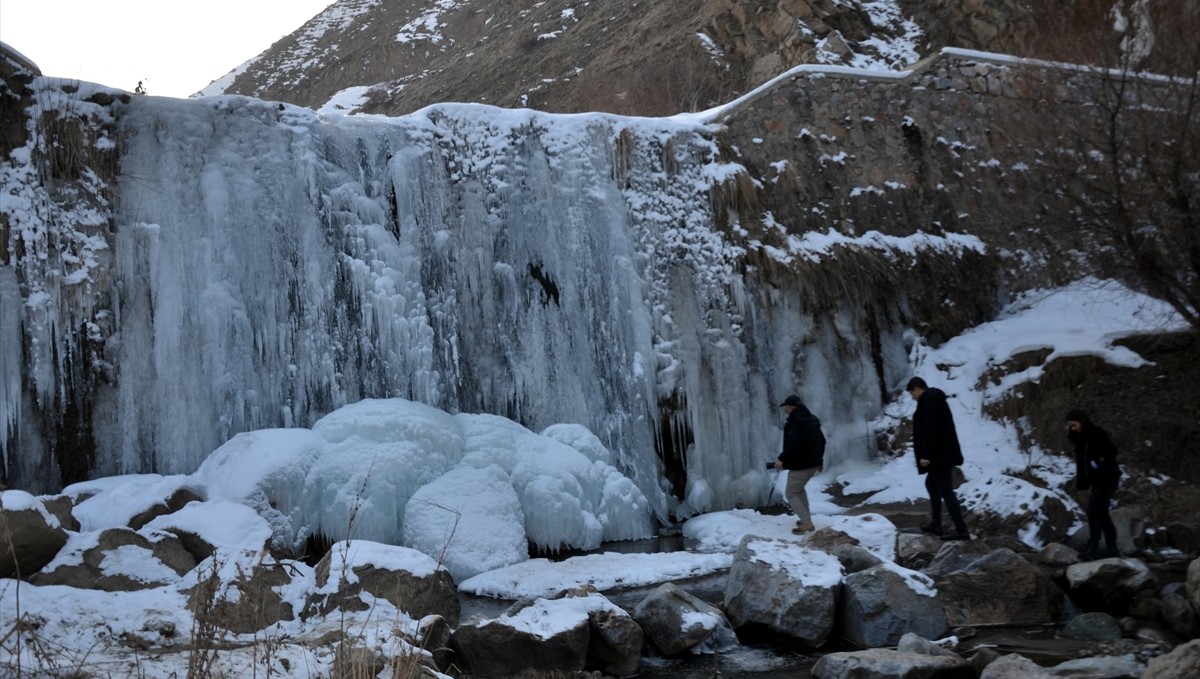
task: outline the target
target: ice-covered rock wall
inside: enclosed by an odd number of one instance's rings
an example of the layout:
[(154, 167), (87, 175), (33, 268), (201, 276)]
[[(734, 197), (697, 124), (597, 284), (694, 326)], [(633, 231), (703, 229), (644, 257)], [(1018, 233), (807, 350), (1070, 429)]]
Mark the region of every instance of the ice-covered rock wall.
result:
[[(739, 166), (722, 160), (715, 129), (684, 120), (555, 115), (463, 105), (434, 107), (404, 118), (322, 118), (305, 109), (235, 97), (183, 101), (137, 97), (110, 105), (119, 169), (111, 197), (108, 247), (94, 247), (75, 292), (29, 297), (30, 261), (0, 267), (0, 378), (0, 417), (8, 424), (4, 452), (10, 483), (48, 492), (60, 485), (64, 459), (83, 460), (90, 476), (135, 472), (192, 473), (211, 451), (240, 431), (311, 424), (326, 412), (364, 398), (404, 397), (453, 412), (487, 412), (511, 417), (536, 431), (555, 423), (584, 423), (619, 457), (615, 463), (658, 502), (662, 517), (682, 495), (681, 513), (756, 504), (768, 495), (764, 463), (779, 453), (782, 397), (798, 391), (825, 423), (831, 463), (866, 457), (875, 445), (868, 421), (879, 412), (884, 387), (904, 374), (906, 352), (889, 294), (821, 310), (789, 276), (762, 276), (746, 255), (756, 245), (714, 194), (745, 179)], [(41, 229), (37, 208), (11, 217), (17, 239)], [(55, 445), (64, 423), (87, 432), (78, 451)], [(752, 254), (786, 270), (797, 255), (758, 249)], [(47, 187), (30, 177), (9, 181), (9, 190), (36, 194)], [(30, 322), (36, 314), (67, 316), (77, 319), (53, 324)], [(7, 319), (21, 316), (21, 351)], [(80, 308), (97, 320), (75, 330)], [(31, 346), (49, 358), (34, 372)]]

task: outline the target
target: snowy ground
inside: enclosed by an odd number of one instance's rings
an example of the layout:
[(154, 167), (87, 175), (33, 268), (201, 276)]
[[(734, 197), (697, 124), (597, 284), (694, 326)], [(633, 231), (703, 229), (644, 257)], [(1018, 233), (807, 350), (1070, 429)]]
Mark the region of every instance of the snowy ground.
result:
[[(69, 560), (102, 528), (119, 525), (175, 488), (203, 490), (208, 502), (193, 503), (168, 521), (155, 520), (145, 530), (183, 524), (220, 547), (218, 556), (232, 562), (268, 539), (302, 535), (316, 505), (342, 502), (371, 479), (346, 473), (326, 485), (314, 488), (304, 470), (322, 469), (329, 478), (339, 459), (374, 459), (386, 453), (409, 461), (411, 473), (440, 494), (423, 498), (417, 488), (406, 510), (444, 512), (443, 521), (425, 514), (422, 530), (403, 527), (404, 545), (437, 545), (447, 552), (425, 556), (415, 549), (359, 542), (356, 559), (420, 569), (447, 555), (459, 565), (460, 592), (508, 599), (543, 596), (585, 583), (607, 592), (717, 573), (729, 567), (733, 550), (746, 533), (794, 540), (791, 517), (741, 509), (695, 516), (682, 526), (692, 550), (672, 553), (634, 554), (600, 551), (563, 560), (530, 559), (512, 545), (539, 535), (539, 540), (609, 540), (614, 533), (629, 538), (653, 532), (648, 507), (638, 507), (637, 488), (612, 467), (596, 437), (576, 426), (556, 426), (538, 434), (491, 416), (454, 416), (410, 402), (376, 401), (343, 409), (310, 430), (271, 430), (242, 435), (214, 453), (195, 475), (168, 477), (144, 476), (103, 479), (67, 489), (68, 494), (96, 493), (75, 511), (83, 527), (58, 559)], [(1071, 471), (1057, 451), (1020, 450), (1013, 428), (982, 417), (983, 406), (1018, 384), (1037, 380), (1044, 366), (1033, 366), (982, 392), (973, 388), (982, 372), (1019, 352), (1049, 347), (1047, 362), (1059, 356), (1096, 355), (1115, 365), (1138, 366), (1144, 359), (1112, 342), (1133, 333), (1181, 329), (1182, 323), (1166, 307), (1113, 283), (1085, 281), (1065, 289), (1025, 295), (994, 321), (971, 330), (934, 350), (916, 341), (911, 371), (948, 393), (964, 448), (966, 484), (959, 491), (969, 511), (1012, 512), (1046, 492), (1021, 481), (994, 493), (995, 481), (1037, 459), (1039, 473), (1057, 488)], [(195, 583), (194, 571), (178, 584), (130, 593), (112, 593), (0, 580), (0, 668), (100, 670), (112, 676), (165, 677), (182, 675), (188, 656), (184, 649), (195, 622), (185, 610), (182, 589)], [(370, 646), (395, 654), (394, 628), (413, 624), (405, 614), (381, 601), (373, 610), (342, 619), (282, 622), (254, 635), (236, 638), (219, 660), (232, 676), (273, 676), (312, 677), (328, 670), (333, 657), (326, 651), (291, 642), (349, 625)], [(872, 493), (866, 505), (922, 498), (925, 490), (909, 456), (887, 462), (827, 469), (810, 484), (816, 526), (842, 529), (884, 560), (894, 560), (895, 526), (878, 514), (845, 515), (825, 491), (838, 483), (845, 493)], [(160, 567), (131, 552), (109, 556), (104, 568), (152, 581)], [(173, 626), (176, 654), (145, 654), (127, 640)], [(295, 563), (296, 581), (282, 593), (301, 609), (304, 595), (316, 588), (312, 569)], [(885, 430), (911, 414), (914, 405), (904, 396), (888, 406), (877, 427)], [(21, 491), (5, 491), (0, 499), (9, 510), (38, 506), (36, 499)], [(11, 633), (18, 618), (34, 625), (26, 634)], [(365, 513), (399, 510), (366, 504), (355, 510)], [(456, 481), (438, 486), (434, 467)], [(439, 454), (410, 454), (421, 446)], [(263, 643), (275, 650), (264, 656)]]

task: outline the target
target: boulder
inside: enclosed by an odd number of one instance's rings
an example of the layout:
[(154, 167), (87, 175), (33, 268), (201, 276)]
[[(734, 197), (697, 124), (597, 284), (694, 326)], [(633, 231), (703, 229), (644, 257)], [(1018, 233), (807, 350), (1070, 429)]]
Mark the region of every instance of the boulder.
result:
[(222, 629), (238, 634), (252, 634), (282, 621), (295, 620), (293, 606), (282, 598), (281, 592), (292, 583), (292, 573), (297, 572), (299, 564), (277, 561), (265, 553), (248, 551), (240, 553), (219, 552), (198, 566), (180, 586), (180, 590), (187, 598), (188, 609), (194, 614), (199, 629)]
[(614, 606), (610, 608), (598, 608), (589, 610), (588, 614), (590, 631), (587, 666), (598, 670), (609, 676), (628, 677), (638, 674), (640, 667), (640, 659), (644, 641), (644, 634), (640, 625), (624, 610)]
[(1112, 616), (1103, 612), (1091, 612), (1079, 615), (1069, 621), (1062, 631), (1063, 635), (1073, 639), (1095, 641), (1111, 641), (1123, 637), (1119, 622)]
[[(598, 593), (587, 595), (519, 602), (495, 619), (461, 625), (452, 633), (450, 643), (456, 655), (456, 662), (473, 676), (485, 678), (507, 679), (531, 670), (542, 673), (574, 673), (584, 671), (592, 654), (591, 646), (593, 613), (601, 613), (595, 619), (613, 621), (627, 614)], [(618, 625), (623, 629), (610, 636), (610, 641), (623, 637), (628, 643), (622, 647), (617, 664), (627, 668), (632, 661), (635, 673), (640, 642), (635, 650), (629, 623), (618, 623), (608, 628), (614, 633)]]
[(871, 649), (863, 651), (830, 653), (820, 658), (812, 669), (812, 676), (818, 679), (974, 679), (975, 671), (967, 662), (957, 657), (929, 655), (922, 653), (908, 653), (886, 649)]
[(1194, 679), (1200, 666), (1200, 638), (1183, 644), (1177, 647), (1172, 651), (1151, 661), (1140, 679)]
[[(1117, 543), (1118, 551), (1123, 555), (1135, 554), (1146, 547), (1147, 511), (1139, 505), (1123, 505), (1112, 510), (1110, 514), (1117, 531)], [(1078, 550), (1082, 550), (1087, 544), (1090, 534), (1089, 527), (1085, 524), (1075, 533), (1070, 536), (1067, 544)]]
[(56, 518), (65, 530), (77, 532), (80, 531), (80, 525), (72, 513), (74, 502), (70, 496), (64, 495), (59, 495), (55, 496), (44, 496), (38, 498), (42, 503), (46, 510)]
[(903, 653), (913, 653), (961, 658), (958, 654), (943, 647), (917, 634), (909, 632), (902, 635), (896, 646), (896, 650)]
[(1123, 611), (1140, 591), (1154, 588), (1156, 581), (1154, 575), (1144, 563), (1139, 560), (1130, 558), (1111, 558), (1076, 564), (1067, 568), (1066, 575), (1072, 598), (1085, 610)]
[(826, 527), (817, 530), (807, 535), (804, 541), (805, 546), (829, 552), (839, 546), (856, 546), (860, 544), (859, 540), (845, 532), (831, 527)]
[(1187, 599), (1179, 594), (1167, 594), (1162, 597), (1162, 621), (1169, 629), (1182, 639), (1189, 639), (1197, 636), (1197, 622), (1196, 615)]
[(846, 573), (855, 573), (882, 564), (883, 560), (869, 550), (857, 545), (844, 544), (835, 546), (826, 550), (838, 559)]
[(178, 539), (169, 534), (156, 531), (137, 532), (127, 527), (105, 529), (97, 533), (75, 533), (51, 563), (29, 579), (35, 585), (59, 585), (113, 592), (145, 590), (179, 582), (182, 576), (196, 566), (196, 562)]
[(1012, 653), (1001, 657), (987, 665), (979, 675), (979, 679), (1052, 679), (1052, 675), (1031, 660), (1016, 653)]
[(902, 566), (913, 569), (921, 569), (929, 565), (934, 557), (942, 548), (944, 543), (941, 539), (935, 536), (924, 534), (898, 533), (896, 537), (896, 563)]
[(1062, 608), (1062, 593), (1045, 572), (1009, 549), (1003, 548), (985, 554), (972, 556), (967, 552), (960, 553), (957, 558), (941, 560), (941, 553), (928, 572), (933, 575), (950, 626), (990, 624), (1040, 624), (1058, 619)]
[(1059, 543), (1049, 543), (1040, 550), (1038, 556), (1040, 563), (1053, 568), (1063, 568), (1079, 562), (1079, 553), (1074, 549), (1066, 545)]
[(873, 648), (896, 645), (907, 631), (925, 638), (941, 638), (948, 630), (947, 619), (932, 580), (923, 574), (892, 564), (882, 564), (848, 576), (843, 581), (842, 596), (838, 607), (837, 628), (841, 636), (860, 647)]
[(793, 541), (764, 538), (750, 535), (743, 538), (735, 552), (723, 599), (723, 607), (735, 629), (748, 625), (760, 625), (779, 633), (793, 637), (814, 649), (825, 642), (834, 624), (837, 598), (841, 585), (843, 570), (837, 558), (823, 551), (807, 548)]
[(671, 583), (665, 583), (657, 588), (635, 607), (634, 618), (642, 627), (646, 638), (665, 656), (670, 656), (694, 649), (710, 648), (720, 650), (736, 646), (737, 641), (729, 622), (721, 610), (688, 593)]
[(8, 490), (0, 492), (0, 578), (28, 577), (48, 565), (67, 541), (69, 536), (58, 520), (46, 509), (41, 501), (25, 491)]
[(348, 610), (369, 610), (371, 602), (363, 598), (363, 594), (386, 600), (416, 620), (428, 615), (440, 615), (454, 627), (459, 623), (460, 605), (457, 588), (449, 572), (430, 557), (414, 549), (360, 540), (337, 542), (315, 567), (317, 589), (308, 598), (303, 616), (325, 615), (337, 608)]
[(202, 497), (190, 488), (180, 487), (173, 491), (171, 495), (165, 499), (134, 515), (129, 521), (128, 526), (136, 530), (141, 528), (156, 518), (177, 512), (191, 502), (196, 501), (204, 501)]

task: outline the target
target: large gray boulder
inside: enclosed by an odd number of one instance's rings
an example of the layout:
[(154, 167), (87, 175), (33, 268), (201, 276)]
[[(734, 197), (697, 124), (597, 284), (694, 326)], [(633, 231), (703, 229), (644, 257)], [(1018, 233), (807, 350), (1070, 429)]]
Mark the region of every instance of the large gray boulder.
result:
[(925, 534), (897, 533), (896, 540), (896, 563), (911, 569), (921, 569), (929, 565), (935, 556), (942, 548), (944, 543), (939, 537)]
[[(1057, 620), (1062, 609), (1062, 593), (1048, 574), (1011, 550), (1003, 548), (979, 555), (962, 552), (942, 562), (940, 568), (931, 567), (927, 572), (933, 575), (950, 626), (1000, 624), (1038, 624)], [(935, 563), (942, 558), (941, 553)]]
[(941, 638), (948, 630), (948, 622), (933, 581), (923, 574), (891, 564), (882, 564), (848, 576), (844, 579), (841, 600), (838, 607), (837, 628), (841, 636), (860, 647), (873, 648), (896, 645), (904, 634), (910, 632), (928, 639)]
[(47, 565), (67, 542), (68, 535), (57, 518), (47, 510), (39, 499), (23, 491), (9, 490), (0, 492), (0, 578), (27, 578)]
[(56, 585), (113, 592), (125, 592), (155, 588), (179, 582), (182, 576), (195, 567), (197, 562), (176, 537), (167, 533), (149, 530), (139, 532), (121, 526), (94, 533), (72, 534), (70, 539), (51, 563), (30, 578), (30, 582), (39, 586)]
[(825, 642), (833, 628), (843, 571), (840, 561), (827, 552), (807, 548), (793, 541), (747, 536), (741, 541), (735, 553), (724, 594), (723, 607), (735, 629), (748, 625), (761, 625), (776, 632), (793, 637), (814, 649)]
[(476, 677), (506, 679), (531, 671), (542, 673), (577, 673), (594, 664), (621, 677), (637, 673), (642, 638), (632, 630), (636, 626), (625, 612), (599, 594), (589, 593), (586, 597), (569, 595), (558, 599), (541, 599), (519, 602), (495, 619), (461, 625), (451, 634), (450, 644), (456, 655), (455, 663)]
[(1129, 558), (1110, 558), (1071, 565), (1066, 570), (1066, 577), (1073, 599), (1085, 610), (1122, 611), (1138, 593), (1156, 587), (1156, 577), (1141, 560)]
[(646, 637), (664, 656), (672, 656), (688, 650), (710, 648), (718, 651), (737, 646), (737, 640), (728, 620), (721, 610), (669, 583), (665, 583), (657, 588), (635, 607), (634, 618), (642, 627)]
[(1070, 620), (1063, 628), (1062, 634), (1068, 638), (1092, 641), (1111, 641), (1119, 639), (1123, 636), (1119, 622), (1108, 613), (1097, 611), (1079, 615)]
[(308, 597), (303, 617), (325, 616), (335, 609), (358, 611), (368, 610), (372, 604), (363, 594), (388, 601), (414, 619), (419, 619), (427, 615), (439, 615), (454, 627), (459, 623), (460, 605), (457, 588), (449, 572), (430, 557), (414, 549), (360, 540), (337, 542), (315, 567), (317, 589)]
[(967, 662), (959, 657), (931, 655), (923, 653), (909, 653), (886, 649), (871, 649), (863, 651), (831, 653), (820, 658), (812, 669), (812, 675), (818, 679), (975, 679), (975, 671)]

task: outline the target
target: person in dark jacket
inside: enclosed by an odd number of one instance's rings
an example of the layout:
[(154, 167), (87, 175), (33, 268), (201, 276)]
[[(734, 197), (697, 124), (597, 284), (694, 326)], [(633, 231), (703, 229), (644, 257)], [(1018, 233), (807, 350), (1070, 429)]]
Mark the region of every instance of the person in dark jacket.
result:
[[(1117, 449), (1106, 431), (1093, 423), (1085, 412), (1072, 409), (1067, 415), (1068, 437), (1074, 448), (1076, 460), (1076, 471), (1075, 486), (1078, 491), (1090, 490), (1086, 507), (1086, 514), (1089, 526), (1088, 542), (1082, 556), (1083, 560), (1092, 560), (1098, 557), (1118, 557), (1116, 529), (1109, 512), (1109, 506), (1118, 487), (1121, 471), (1116, 461)], [(1105, 542), (1105, 550), (1100, 553), (1099, 542), (1102, 534)]]
[(922, 532), (942, 536), (942, 509), (943, 503), (955, 527), (955, 532), (943, 538), (949, 540), (965, 540), (970, 538), (953, 485), (953, 469), (964, 462), (952, 414), (948, 405), (946, 394), (940, 389), (930, 388), (922, 378), (914, 377), (907, 383), (906, 390), (917, 403), (913, 419), (913, 444), (918, 474), (926, 475), (925, 484), (930, 500), (932, 519), (930, 523), (920, 528)]
[(805, 488), (808, 481), (823, 469), (823, 462), (826, 440), (818, 418), (809, 411), (797, 395), (789, 395), (780, 406), (789, 414), (784, 426), (783, 450), (775, 462), (774, 468), (788, 470), (788, 477), (785, 494), (789, 505), (797, 518), (797, 524), (792, 533), (801, 534), (814, 530), (809, 504)]

